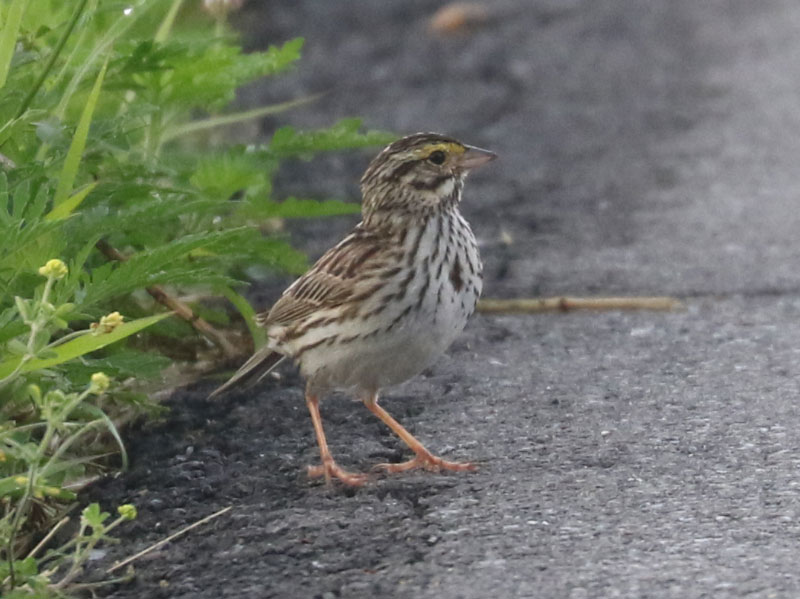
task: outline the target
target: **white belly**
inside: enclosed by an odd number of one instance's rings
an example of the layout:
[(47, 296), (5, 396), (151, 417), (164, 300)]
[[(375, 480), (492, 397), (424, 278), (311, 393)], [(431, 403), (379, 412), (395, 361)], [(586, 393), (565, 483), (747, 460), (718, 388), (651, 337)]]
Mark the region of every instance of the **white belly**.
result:
[[(358, 389), (372, 391), (407, 380), (433, 363), (462, 331), (475, 306), (481, 291), (481, 271), (474, 240), (465, 221), (459, 218), (458, 227), (466, 227), (466, 231), (456, 231), (470, 240), (466, 246), (458, 247), (439, 235), (435, 223), (429, 224), (421, 238), (419, 250), (427, 259), (417, 270), (403, 297), (388, 303), (384, 311), (358, 324), (361, 336), (349, 343), (323, 344), (304, 353), (300, 362), (303, 374), (321, 391), (329, 388)], [(343, 324), (341, 331), (328, 330), (320, 333), (328, 336), (337, 335), (339, 339), (353, 335), (354, 330)], [(385, 295), (395, 294), (404, 276), (386, 286)], [(368, 313), (372, 306), (366, 305), (364, 312)]]

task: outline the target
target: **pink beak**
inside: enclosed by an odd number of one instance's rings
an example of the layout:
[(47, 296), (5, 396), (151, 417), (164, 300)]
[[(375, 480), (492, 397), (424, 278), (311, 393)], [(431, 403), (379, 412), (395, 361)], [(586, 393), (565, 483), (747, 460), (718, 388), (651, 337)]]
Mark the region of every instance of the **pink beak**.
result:
[(490, 151), (471, 146), (465, 146), (465, 152), (458, 157), (456, 162), (458, 167), (469, 170), (479, 167), (497, 158), (496, 154)]

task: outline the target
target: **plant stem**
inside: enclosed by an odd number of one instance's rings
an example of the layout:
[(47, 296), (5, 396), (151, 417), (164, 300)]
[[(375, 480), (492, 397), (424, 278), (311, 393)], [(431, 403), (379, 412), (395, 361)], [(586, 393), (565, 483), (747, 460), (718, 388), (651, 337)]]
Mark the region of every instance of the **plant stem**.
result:
[(17, 534), (23, 515), (27, 511), (30, 500), (33, 495), (34, 486), (34, 482), (38, 473), (38, 465), (39, 461), (43, 456), (55, 433), (55, 428), (53, 420), (48, 420), (46, 431), (39, 445), (36, 457), (32, 459), (28, 472), (26, 489), (21, 499), (15, 509), (14, 515), (10, 529), (6, 552), (8, 557), (9, 567), (9, 573), (11, 588), (13, 589), (15, 585), (15, 570), (14, 566), (15, 556), (15, 546)]
[(30, 323), (30, 331), (28, 341), (26, 347), (26, 352), (15, 369), (5, 377), (0, 380), (0, 389), (16, 379), (25, 364), (33, 358), (35, 354), (34, 349), (35, 339), (40, 329), (38, 319), (42, 304), (47, 302), (54, 280), (53, 276), (48, 276), (43, 293), (38, 305), (36, 313)]
[(162, 127), (163, 117), (162, 111), (159, 107), (151, 116), (146, 136), (146, 147), (149, 158), (154, 162), (158, 156), (161, 144)]
[(63, 336), (48, 345), (46, 349), (52, 349), (66, 342), (74, 339), (92, 333), (87, 330), (78, 330)]
[[(7, 549), (7, 554), (9, 561), (9, 572), (11, 588), (15, 586), (14, 556), (16, 539), (19, 527), (24, 514), (27, 510), (33, 493), (35, 481), (38, 473), (39, 463), (44, 456), (56, 430), (56, 418), (48, 417), (46, 429), (37, 449), (36, 455), (30, 464), (25, 492), (16, 507), (9, 534)], [(36, 312), (30, 324), (30, 331), (26, 354), (15, 372), (19, 370), (25, 362), (33, 357), (35, 346), (35, 339), (40, 327), (39, 318), (43, 307), (47, 302), (55, 279), (51, 274), (47, 279), (41, 298), (38, 303)], [(8, 380), (13, 380), (14, 372), (0, 382), (1, 384)], [(81, 402), (88, 392), (81, 395)]]

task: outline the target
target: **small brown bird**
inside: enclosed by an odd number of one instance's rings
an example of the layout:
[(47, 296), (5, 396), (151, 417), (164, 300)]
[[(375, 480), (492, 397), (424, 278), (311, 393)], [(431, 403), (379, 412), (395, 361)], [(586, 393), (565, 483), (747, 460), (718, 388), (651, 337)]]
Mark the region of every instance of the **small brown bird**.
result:
[(459, 210), (464, 180), (469, 171), (495, 159), (495, 154), (435, 133), (418, 133), (393, 142), (372, 161), (361, 180), (363, 221), (282, 294), (270, 311), (257, 316), (257, 323), (268, 330), (269, 344), (252, 356), (229, 381), (211, 395), (217, 395), (240, 383), (260, 380), (286, 356), (295, 360), (307, 381), (306, 398), (321, 454), (322, 466), (309, 467), (310, 477), (336, 478), (348, 485), (361, 485), (367, 476), (348, 472), (336, 464), (327, 446), (319, 410), (319, 398), (332, 389), (354, 390), (369, 410), (401, 438), (416, 455), (405, 463), (377, 465), (386, 472), (400, 472), (416, 468), (462, 471), (475, 469), (474, 464), (450, 462), (434, 455), (378, 404), (378, 390), (415, 376), (442, 354), (462, 330), (475, 307), (482, 288), (482, 267), (474, 235)]

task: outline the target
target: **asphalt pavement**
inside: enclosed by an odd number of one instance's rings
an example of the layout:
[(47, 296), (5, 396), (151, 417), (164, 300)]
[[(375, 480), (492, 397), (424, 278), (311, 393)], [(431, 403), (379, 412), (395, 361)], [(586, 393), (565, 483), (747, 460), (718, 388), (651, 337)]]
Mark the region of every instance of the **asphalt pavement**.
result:
[[(343, 116), (364, 116), (367, 126), (405, 133), (433, 129), (494, 150), (501, 158), (466, 182), (464, 210), (481, 244), (486, 270), (486, 297), (673, 294), (686, 302), (681, 311), (476, 316), (448, 354), (426, 373), (387, 393), (384, 405), (437, 453), (480, 463), (477, 473), (446, 475), (419, 473), (377, 479), (359, 491), (330, 491), (306, 478), (302, 469), (318, 456), (298, 377), (291, 369), (258, 391), (214, 403), (204, 399), (212, 384), (200, 384), (175, 396), (168, 421), (130, 433), (131, 472), (94, 491), (103, 502), (133, 501), (141, 511), (125, 549), (139, 549), (228, 504), (232, 511), (140, 563), (135, 581), (115, 588), (114, 597), (502, 598), (800, 597), (800, 365), (800, 207), (800, 4), (787, 0), (669, 0), (501, 0), (485, 4), (490, 19), (468, 31), (445, 37), (428, 32), (427, 21), (440, 2), (251, 2), (239, 19), (254, 47), (306, 35), (305, 58), (293, 74), (246, 90), (241, 100), (249, 105), (326, 90), (326, 97), (308, 108), (261, 123), (264, 136), (278, 125), (321, 126)], [(337, 396), (322, 406), (334, 456), (352, 470), (405, 455), (401, 444), (358, 404)], [(356, 152), (286, 165), (277, 186), (296, 195), (352, 196), (369, 155)], [(354, 222), (347, 219), (294, 226), (295, 242), (318, 255)], [(279, 289), (259, 289), (266, 304)]]

